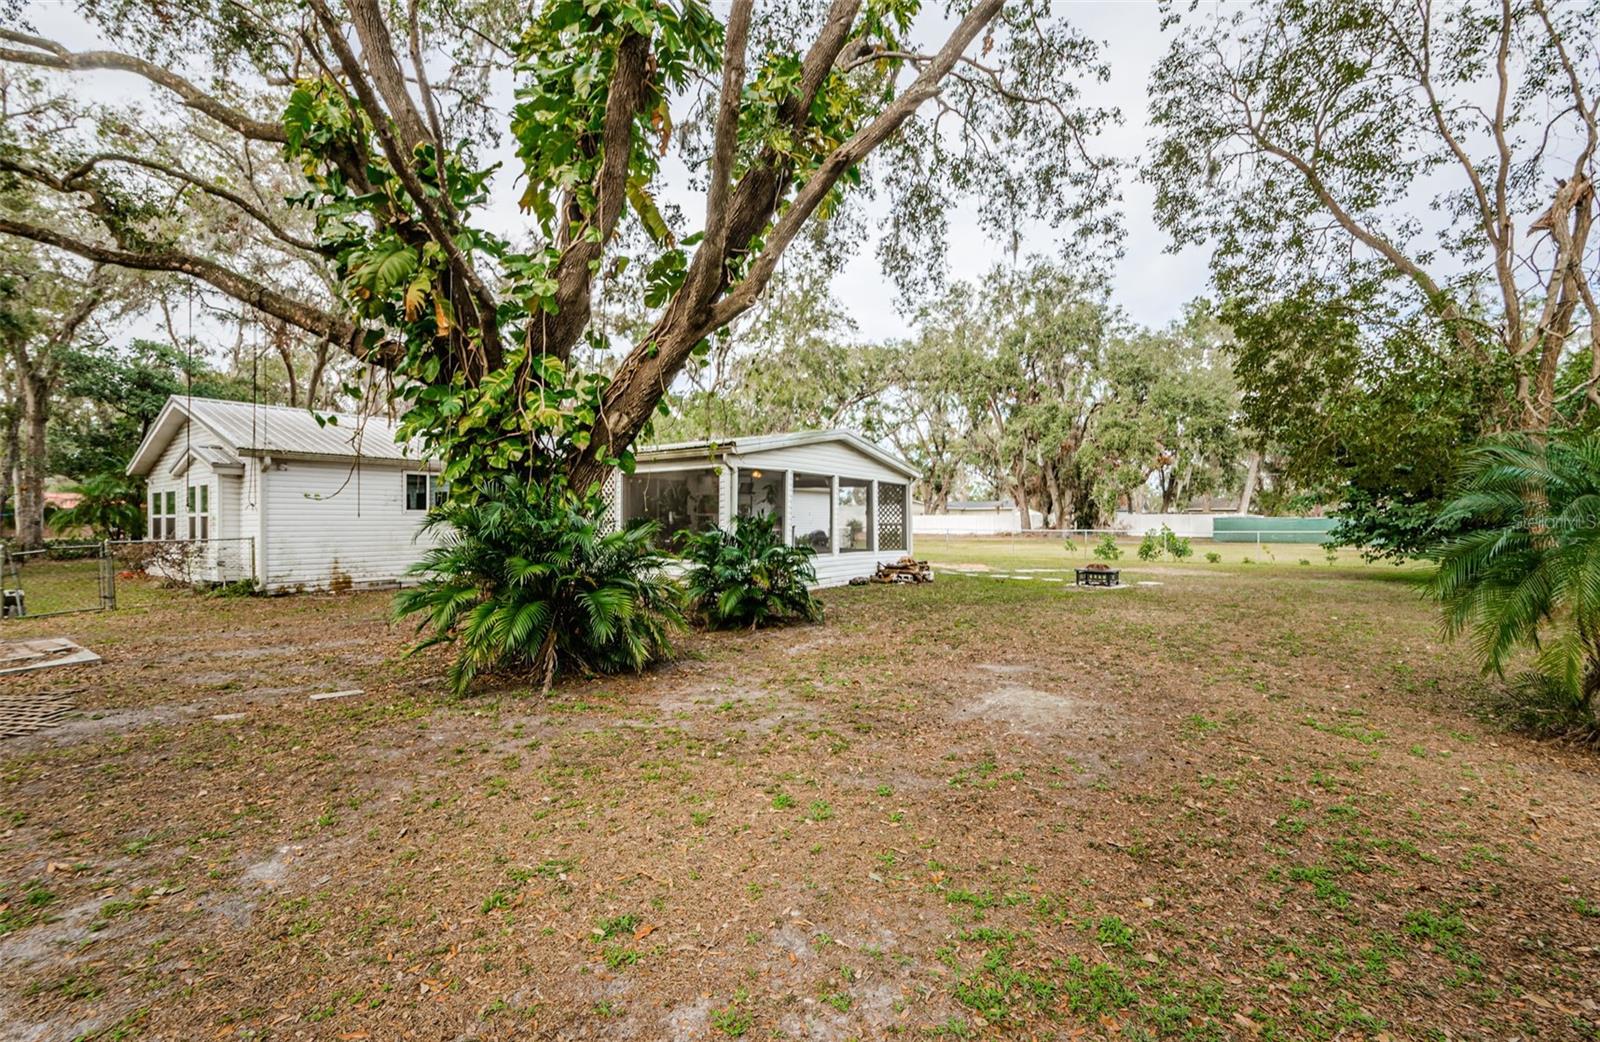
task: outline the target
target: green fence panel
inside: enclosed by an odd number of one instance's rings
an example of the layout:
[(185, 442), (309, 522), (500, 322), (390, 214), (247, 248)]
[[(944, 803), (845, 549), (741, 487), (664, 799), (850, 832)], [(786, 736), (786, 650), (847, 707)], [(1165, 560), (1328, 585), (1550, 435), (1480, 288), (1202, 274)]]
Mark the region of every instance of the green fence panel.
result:
[(1320, 544), (1326, 540), (1337, 519), (1304, 517), (1268, 517), (1247, 515), (1214, 518), (1213, 540), (1219, 542)]

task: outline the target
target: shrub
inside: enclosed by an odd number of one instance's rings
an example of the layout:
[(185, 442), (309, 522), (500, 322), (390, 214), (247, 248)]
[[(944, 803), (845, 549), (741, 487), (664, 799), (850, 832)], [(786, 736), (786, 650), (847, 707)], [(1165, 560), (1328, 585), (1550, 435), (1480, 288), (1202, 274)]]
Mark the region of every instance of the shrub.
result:
[(1160, 534), (1164, 549), (1176, 559), (1181, 560), (1190, 557), (1193, 553), (1190, 541), (1187, 537), (1178, 537), (1168, 526), (1163, 525)]
[(1163, 541), (1159, 533), (1150, 530), (1143, 538), (1137, 550), (1137, 555), (1140, 560), (1147, 561), (1153, 561), (1159, 559), (1164, 551)]
[(1099, 560), (1112, 561), (1120, 559), (1123, 552), (1117, 543), (1115, 536), (1110, 533), (1104, 533), (1096, 544), (1092, 554)]
[(1222, 555), (1218, 552), (1214, 551), (1209, 551), (1204, 554), (1205, 561), (1213, 564), (1220, 563), (1222, 559)]
[(637, 671), (671, 656), (670, 633), (683, 624), (680, 589), (662, 572), (667, 559), (653, 546), (654, 525), (604, 532), (595, 516), (566, 493), (504, 477), (474, 503), (451, 500), (431, 513), (425, 526), (443, 540), (411, 569), (422, 582), (396, 595), (396, 617), (422, 616), (417, 627), (433, 633), (413, 651), (438, 643), (454, 643), (458, 654), (449, 674), (455, 692), (463, 693), (477, 673), (506, 668), (531, 667), (541, 678), (541, 690), (547, 693), (558, 670), (606, 673)]
[(821, 621), (823, 605), (810, 593), (809, 584), (815, 582), (814, 552), (809, 545), (785, 546), (776, 517), (736, 516), (732, 530), (713, 529), (693, 535), (685, 543), (684, 557), (692, 564), (685, 581), (691, 608), (712, 627), (757, 627), (796, 620)]
[(1444, 542), (1430, 555), (1436, 566), (1425, 587), (1441, 607), (1448, 636), (1471, 632), (1473, 646), (1484, 672), (1502, 676), (1513, 654), (1526, 647), (1535, 651), (1532, 669), (1519, 678), (1516, 688), (1533, 696), (1548, 724), (1600, 730), (1600, 527), (1595, 524), (1596, 503), (1600, 503), (1600, 435), (1556, 436), (1543, 443), (1521, 434), (1485, 441), (1467, 453), (1453, 499), (1440, 511), (1440, 527), (1468, 530)]
[(65, 534), (76, 529), (88, 529), (95, 539), (123, 538), (135, 535), (142, 529), (141, 493), (132, 481), (119, 472), (108, 472), (90, 476), (68, 490), (81, 498), (75, 506), (57, 511), (51, 516), (50, 523), (55, 532)]

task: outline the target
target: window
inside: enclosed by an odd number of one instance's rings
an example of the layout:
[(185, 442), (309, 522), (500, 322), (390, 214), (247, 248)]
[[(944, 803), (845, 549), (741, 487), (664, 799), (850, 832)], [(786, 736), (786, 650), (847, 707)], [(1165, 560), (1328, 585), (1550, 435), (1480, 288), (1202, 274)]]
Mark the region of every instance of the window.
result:
[(623, 490), (623, 523), (625, 527), (647, 522), (659, 524), (657, 539), (660, 545), (671, 548), (681, 545), (683, 534), (702, 531), (718, 525), (720, 473), (717, 468), (696, 468), (681, 470), (626, 474)]
[(870, 539), (872, 522), (870, 502), (870, 481), (865, 479), (845, 478), (841, 477), (838, 481), (836, 520), (839, 552), (862, 552), (871, 550)]
[(150, 501), (148, 523), (148, 538), (158, 540), (161, 536), (161, 508), (162, 498), (160, 492), (152, 490), (150, 494)]
[(408, 511), (424, 511), (442, 505), (447, 495), (448, 486), (439, 475), (424, 473), (407, 473), (404, 477), (404, 509)]
[(163, 534), (165, 539), (171, 540), (177, 538), (177, 513), (176, 490), (167, 490), (164, 494), (164, 501)]
[(739, 469), (736, 509), (739, 516), (750, 516), (775, 518), (780, 539), (788, 537), (784, 525), (784, 489), (786, 472), (754, 469)]
[(794, 545), (809, 545), (817, 554), (831, 553), (831, 532), (833, 528), (833, 499), (831, 478), (827, 475), (796, 473), (793, 480), (792, 503), (791, 540)]
[(903, 551), (907, 548), (906, 537), (906, 485), (880, 482), (878, 486), (877, 517), (878, 546), (879, 551)]
[(192, 486), (187, 486), (188, 539), (209, 540), (209, 485)]

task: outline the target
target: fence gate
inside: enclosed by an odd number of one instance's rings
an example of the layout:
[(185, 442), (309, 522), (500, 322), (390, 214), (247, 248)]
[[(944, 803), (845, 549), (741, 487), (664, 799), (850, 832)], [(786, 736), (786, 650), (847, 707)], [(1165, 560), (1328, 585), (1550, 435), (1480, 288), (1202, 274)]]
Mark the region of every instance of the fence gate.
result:
[(0, 546), (0, 586), (4, 589), (3, 612), (5, 618), (46, 616), (73, 612), (96, 611), (115, 607), (115, 571), (105, 543), (56, 543), (41, 550), (17, 551)]

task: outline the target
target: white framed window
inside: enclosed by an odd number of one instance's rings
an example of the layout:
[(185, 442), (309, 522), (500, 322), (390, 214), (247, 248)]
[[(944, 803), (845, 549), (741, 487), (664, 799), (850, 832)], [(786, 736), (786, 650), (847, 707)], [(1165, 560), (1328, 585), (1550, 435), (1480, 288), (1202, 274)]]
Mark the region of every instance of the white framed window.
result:
[(831, 533), (833, 529), (833, 502), (832, 479), (828, 474), (797, 473), (793, 476), (791, 541), (795, 545), (809, 545), (818, 555), (831, 553)]
[(192, 541), (197, 539), (202, 541), (209, 540), (209, 484), (196, 486), (192, 485), (187, 487), (186, 497), (188, 538)]
[(404, 476), (404, 510), (409, 511), (423, 511), (442, 505), (447, 493), (447, 485), (438, 474), (419, 472), (407, 472)]
[(165, 491), (163, 499), (164, 506), (163, 525), (163, 538), (170, 540), (177, 539), (177, 510), (176, 489)]

